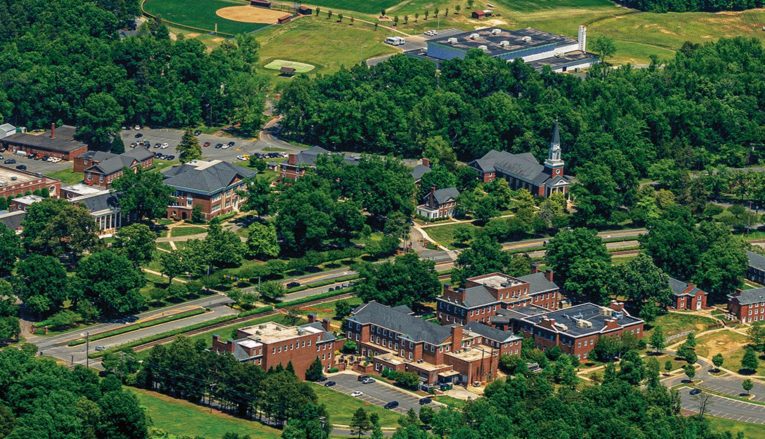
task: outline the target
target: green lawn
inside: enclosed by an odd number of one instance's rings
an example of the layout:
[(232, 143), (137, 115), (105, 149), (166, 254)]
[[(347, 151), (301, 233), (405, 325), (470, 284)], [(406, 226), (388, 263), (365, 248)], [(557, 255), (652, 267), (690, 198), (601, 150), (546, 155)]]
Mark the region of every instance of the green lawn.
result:
[(279, 70), (283, 67), (290, 67), (295, 69), (296, 73), (307, 73), (316, 68), (312, 65), (293, 61), (281, 60), (276, 59), (272, 61), (263, 67), (270, 70)]
[(238, 22), (225, 19), (216, 15), (216, 11), (221, 8), (246, 4), (246, 2), (231, 0), (147, 0), (144, 4), (144, 8), (149, 14), (160, 15), (163, 19), (183, 25), (199, 28), (201, 32), (212, 32), (215, 28), (217, 22), (219, 32), (234, 34), (253, 31), (268, 26), (264, 24)]
[(153, 426), (173, 435), (193, 437), (203, 436), (209, 439), (219, 439), (229, 432), (261, 439), (276, 439), (281, 437), (281, 431), (268, 427), (256, 422), (241, 419), (217, 412), (185, 401), (172, 398), (161, 394), (140, 389), (129, 388), (137, 396), (141, 405), (153, 421)]
[(735, 438), (737, 433), (741, 432), (746, 439), (765, 439), (765, 428), (761, 425), (746, 423), (725, 419), (708, 416), (705, 417), (709, 422), (713, 431), (720, 433), (731, 432)]
[(362, 304), (363, 302), (359, 297), (352, 297), (350, 298), (337, 300), (320, 304), (310, 305), (299, 309), (300, 314), (306, 314), (312, 313), (316, 315), (318, 319), (330, 318), (334, 320), (335, 316), (335, 307), (338, 302), (345, 301), (355, 307)]
[(449, 396), (445, 395), (442, 395), (434, 397), (435, 400), (448, 406), (455, 409), (462, 409), (467, 403), (467, 401)]
[(207, 231), (207, 228), (198, 226), (181, 226), (172, 228), (170, 233), (171, 237), (180, 237), (194, 235), (208, 232)]
[[(652, 325), (652, 329), (660, 325), (666, 337), (686, 331), (694, 331), (697, 333), (717, 326), (714, 320), (710, 318), (691, 314), (668, 313), (658, 317)], [(652, 332), (651, 330), (646, 332)]]
[[(741, 368), (741, 363), (746, 347), (750, 342), (749, 337), (729, 330), (725, 330), (711, 334), (698, 337), (696, 351), (699, 355), (708, 358), (712, 358), (715, 354), (720, 353), (723, 355), (725, 361), (723, 367), (733, 371), (737, 371)], [(757, 375), (761, 375), (765, 374), (765, 362), (760, 360)]]
[(63, 170), (57, 171), (45, 174), (49, 177), (59, 180), (64, 184), (67, 185), (75, 184), (79, 183), (83, 181), (83, 172), (75, 172), (70, 169), (65, 169)]
[(156, 244), (157, 248), (164, 250), (171, 251), (172, 251), (172, 249), (171, 245), (167, 242), (159, 242), (157, 243)]
[(379, 14), (382, 9), (387, 9), (401, 2), (398, 0), (309, 0), (307, 4), (320, 6), (322, 10), (333, 9), (342, 9), (352, 11), (356, 11), (369, 14)]
[(454, 237), (457, 230), (460, 229), (467, 229), (471, 230), (475, 233), (479, 228), (471, 223), (446, 224), (422, 229), (434, 240), (444, 246), (450, 249), (455, 249)]
[(397, 412), (387, 410), (379, 406), (371, 404), (350, 396), (331, 389), (326, 388), (320, 385), (315, 385), (314, 389), (318, 397), (320, 402), (326, 406), (329, 413), (331, 424), (349, 425), (354, 413), (359, 407), (363, 407), (368, 413), (376, 413), (379, 415), (381, 427), (397, 427), (397, 422), (400, 416)]

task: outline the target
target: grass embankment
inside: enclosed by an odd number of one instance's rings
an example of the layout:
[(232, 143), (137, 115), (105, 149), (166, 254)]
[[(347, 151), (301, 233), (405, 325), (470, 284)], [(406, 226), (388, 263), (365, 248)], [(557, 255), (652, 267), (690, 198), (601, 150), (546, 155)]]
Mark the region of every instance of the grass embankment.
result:
[[(202, 308), (197, 308), (168, 316), (150, 320), (136, 324), (133, 324), (112, 330), (94, 334), (89, 337), (90, 341), (95, 341), (122, 334), (174, 321), (204, 313), (206, 310)], [(68, 343), (68, 346), (76, 346), (86, 343), (85, 339), (81, 338)]]
[(321, 403), (325, 405), (329, 413), (330, 420), (331, 424), (349, 425), (354, 413), (359, 407), (363, 407), (369, 414), (375, 413), (379, 416), (381, 427), (397, 427), (400, 416), (397, 412), (385, 409), (377, 405), (374, 405), (338, 391), (326, 388), (320, 385), (314, 385), (313, 387)]
[(281, 431), (276, 429), (265, 426), (259, 423), (238, 418), (161, 394), (141, 389), (129, 388), (137, 397), (141, 406), (145, 409), (152, 421), (153, 426), (173, 435), (188, 437), (222, 438), (224, 434), (229, 432), (261, 439), (276, 439), (281, 437)]

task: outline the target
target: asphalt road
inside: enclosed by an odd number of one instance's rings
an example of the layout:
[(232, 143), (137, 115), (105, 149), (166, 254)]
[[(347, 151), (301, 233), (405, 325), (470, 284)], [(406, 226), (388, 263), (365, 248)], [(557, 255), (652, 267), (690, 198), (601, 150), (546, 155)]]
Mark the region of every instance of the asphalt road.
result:
[(350, 373), (345, 372), (334, 375), (328, 376), (328, 380), (336, 382), (334, 386), (328, 388), (346, 394), (359, 390), (364, 394), (358, 398), (365, 401), (379, 406), (383, 406), (387, 403), (393, 401), (398, 401), (400, 405), (394, 410), (401, 413), (406, 413), (409, 409), (413, 409), (418, 412), (420, 407), (419, 402), (419, 398), (408, 393), (391, 386), (377, 382), (369, 384), (364, 384), (357, 380), (358, 375)]
[(691, 388), (684, 387), (679, 390), (682, 409), (698, 414), (704, 401), (706, 398), (705, 414), (734, 420), (743, 422), (759, 424), (765, 424), (765, 406), (745, 402), (715, 395), (703, 392), (698, 395), (690, 395)]

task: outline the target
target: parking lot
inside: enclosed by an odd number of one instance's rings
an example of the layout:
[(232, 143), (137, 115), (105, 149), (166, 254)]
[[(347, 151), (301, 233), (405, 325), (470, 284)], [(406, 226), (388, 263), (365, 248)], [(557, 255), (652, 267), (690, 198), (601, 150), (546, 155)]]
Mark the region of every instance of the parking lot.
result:
[[(58, 171), (72, 168), (71, 162), (63, 161), (63, 160), (57, 163), (53, 163), (41, 160), (36, 160), (7, 151), (0, 154), (4, 158), (0, 162), (3, 166), (16, 169), (15, 168), (20, 165), (24, 165), (27, 167), (26, 172), (47, 174)], [(15, 160), (15, 163), (6, 164), (5, 161), (10, 159)]]
[(393, 401), (399, 401), (399, 406), (394, 410), (401, 413), (406, 413), (409, 409), (413, 409), (418, 412), (420, 407), (419, 398), (408, 393), (388, 385), (377, 382), (368, 384), (364, 384), (358, 381), (358, 375), (350, 373), (341, 373), (328, 377), (328, 380), (336, 382), (336, 385), (328, 388), (348, 395), (355, 391), (360, 391), (364, 394), (358, 398), (375, 405), (383, 406), (387, 403)]

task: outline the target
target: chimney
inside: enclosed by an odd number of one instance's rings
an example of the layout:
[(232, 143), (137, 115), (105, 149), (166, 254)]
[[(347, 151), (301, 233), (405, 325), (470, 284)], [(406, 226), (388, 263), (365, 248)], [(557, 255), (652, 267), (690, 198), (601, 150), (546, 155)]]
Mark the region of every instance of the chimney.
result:
[(553, 282), (554, 282), (554, 274), (552, 270), (549, 269), (544, 272), (545, 279), (546, 278), (548, 281)]
[(291, 165), (296, 165), (297, 163), (297, 154), (291, 153), (288, 156), (288, 164)]
[(324, 318), (321, 322), (322, 326), (326, 332), (331, 332), (330, 325), (330, 321), (328, 318)]
[(55, 122), (51, 124), (51, 128), (50, 133), (51, 131), (50, 137), (51, 139), (55, 139), (55, 130), (56, 126)]
[(586, 50), (586, 26), (582, 25), (579, 26), (578, 37), (578, 50), (585, 52)]
[(605, 321), (606, 326), (605, 329), (607, 330), (618, 329), (619, 327), (619, 325), (616, 319), (612, 318)]
[(424, 156), (421, 160), (422, 165), (429, 168), (431, 167), (430, 160), (428, 158), (424, 158)]
[(622, 312), (624, 309), (624, 304), (621, 302), (614, 300), (613, 302), (612, 300), (609, 306), (611, 309), (618, 312)]
[(308, 323), (312, 323), (316, 322), (316, 314), (312, 313), (310, 313), (307, 315)]
[(451, 352), (458, 352), (461, 348), (461, 344), (463, 336), (463, 327), (460, 325), (452, 325), (451, 328), (451, 339), (452, 337), (451, 346)]
[(235, 345), (234, 341), (230, 340), (228, 342), (227, 340), (226, 347), (228, 352), (233, 353), (235, 350)]
[(539, 262), (533, 262), (531, 265), (531, 273), (538, 273), (540, 264)]

